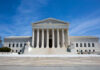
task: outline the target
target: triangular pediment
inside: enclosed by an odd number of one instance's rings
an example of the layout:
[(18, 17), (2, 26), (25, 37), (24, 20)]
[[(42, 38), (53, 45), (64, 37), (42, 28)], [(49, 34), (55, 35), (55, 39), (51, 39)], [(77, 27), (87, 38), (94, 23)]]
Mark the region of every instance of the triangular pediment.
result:
[(66, 22), (52, 18), (48, 18), (34, 23), (32, 24), (68, 24), (70, 23)]

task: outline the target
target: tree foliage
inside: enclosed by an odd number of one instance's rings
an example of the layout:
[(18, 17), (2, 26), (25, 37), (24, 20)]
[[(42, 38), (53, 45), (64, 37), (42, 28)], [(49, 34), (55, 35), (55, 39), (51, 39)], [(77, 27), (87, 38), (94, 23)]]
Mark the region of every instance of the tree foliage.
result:
[(0, 52), (10, 52), (12, 50), (10, 48), (6, 47), (2, 47), (1, 49), (0, 47)]

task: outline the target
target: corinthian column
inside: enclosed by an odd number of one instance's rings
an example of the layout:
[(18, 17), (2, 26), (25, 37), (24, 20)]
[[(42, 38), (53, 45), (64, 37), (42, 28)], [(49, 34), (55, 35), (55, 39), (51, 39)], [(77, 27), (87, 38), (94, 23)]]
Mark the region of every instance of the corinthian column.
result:
[(65, 47), (65, 43), (64, 34), (64, 29), (62, 29), (62, 47)]
[(59, 49), (59, 29), (57, 29), (57, 46)]
[(44, 48), (44, 29), (42, 29), (42, 48)]
[(54, 29), (52, 29), (52, 48), (54, 48)]
[(39, 29), (37, 29), (37, 48), (39, 48)]
[(47, 28), (47, 48), (49, 48), (49, 30)]

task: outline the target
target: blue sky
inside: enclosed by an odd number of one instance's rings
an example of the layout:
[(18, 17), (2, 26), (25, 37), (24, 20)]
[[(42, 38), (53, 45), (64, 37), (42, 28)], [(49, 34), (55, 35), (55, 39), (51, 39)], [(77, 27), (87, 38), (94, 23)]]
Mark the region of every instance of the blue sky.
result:
[(100, 0), (0, 0), (0, 36), (4, 37), (3, 38), (7, 36), (31, 36), (32, 34), (32, 30), (31, 23), (47, 18), (51, 17), (54, 18), (62, 20), (70, 23), (69, 34), (69, 35), (74, 36), (95, 36), (100, 37)]

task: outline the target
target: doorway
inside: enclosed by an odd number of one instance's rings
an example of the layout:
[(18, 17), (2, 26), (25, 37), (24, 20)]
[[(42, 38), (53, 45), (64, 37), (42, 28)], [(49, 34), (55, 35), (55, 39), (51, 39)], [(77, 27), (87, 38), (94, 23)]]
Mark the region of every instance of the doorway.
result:
[(52, 39), (49, 39), (49, 48), (52, 48)]

